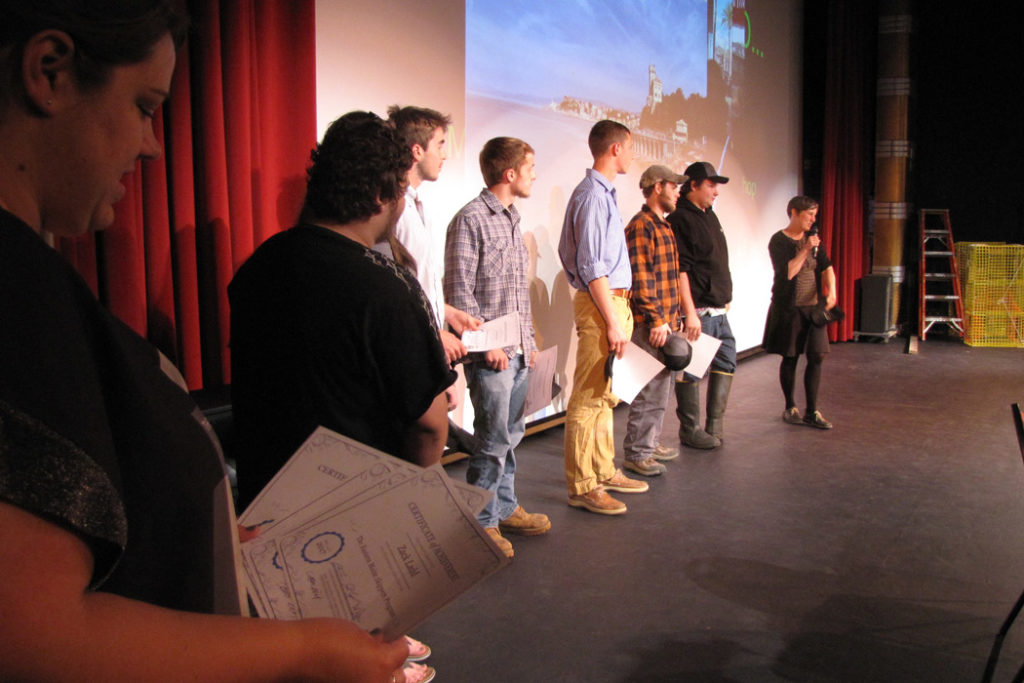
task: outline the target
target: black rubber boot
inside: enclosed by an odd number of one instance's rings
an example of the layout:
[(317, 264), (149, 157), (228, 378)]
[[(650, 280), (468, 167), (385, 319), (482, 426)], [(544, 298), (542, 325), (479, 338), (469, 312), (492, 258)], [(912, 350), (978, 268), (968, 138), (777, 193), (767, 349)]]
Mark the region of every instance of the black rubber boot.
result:
[(724, 442), (723, 431), (723, 419), (726, 409), (733, 375), (715, 372), (711, 372), (709, 376), (709, 384), (707, 394), (707, 408), (706, 431), (720, 442)]
[(680, 428), (679, 435), (681, 444), (693, 448), (708, 450), (715, 448), (721, 445), (720, 441), (709, 434), (700, 427), (700, 416), (699, 383), (695, 382), (675, 382), (675, 391), (677, 402), (676, 412), (680, 422)]

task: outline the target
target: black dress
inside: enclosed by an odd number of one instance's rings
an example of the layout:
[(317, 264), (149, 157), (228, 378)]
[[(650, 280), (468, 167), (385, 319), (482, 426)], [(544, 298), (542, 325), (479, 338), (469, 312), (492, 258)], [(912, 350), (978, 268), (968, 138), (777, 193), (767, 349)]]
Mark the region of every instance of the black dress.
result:
[[(771, 304), (768, 313), (762, 345), (766, 352), (792, 357), (803, 353), (829, 353), (829, 343), (825, 328), (816, 326), (811, 322), (809, 313), (813, 306), (797, 306), (797, 277), (788, 279), (788, 264), (797, 254), (804, 240), (791, 239), (782, 231), (778, 231), (771, 237), (768, 248), (774, 271), (774, 279)], [(823, 248), (819, 248), (817, 256), (809, 255), (806, 265), (813, 269), (815, 293), (820, 301), (821, 297), (821, 274), (832, 265)]]

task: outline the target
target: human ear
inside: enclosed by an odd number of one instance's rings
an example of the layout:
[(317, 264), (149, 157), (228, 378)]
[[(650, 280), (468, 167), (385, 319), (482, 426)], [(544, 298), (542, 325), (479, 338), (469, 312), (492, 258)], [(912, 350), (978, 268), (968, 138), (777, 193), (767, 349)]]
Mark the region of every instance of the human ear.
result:
[(52, 112), (55, 106), (66, 93), (73, 83), (73, 67), (75, 48), (74, 41), (66, 32), (54, 30), (45, 30), (31, 37), (26, 43), (22, 56), (21, 70), (22, 80), (28, 101), (36, 110), (45, 114)]
[(425, 151), (418, 143), (414, 143), (411, 148), (411, 150), (414, 162), (419, 162), (424, 157)]

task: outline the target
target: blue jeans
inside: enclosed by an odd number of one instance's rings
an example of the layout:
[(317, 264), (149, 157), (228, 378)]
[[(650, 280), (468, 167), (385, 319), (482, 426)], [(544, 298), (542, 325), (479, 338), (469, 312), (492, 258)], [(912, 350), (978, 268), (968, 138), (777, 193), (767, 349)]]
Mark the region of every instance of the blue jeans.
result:
[[(673, 383), (673, 372), (665, 367), (639, 392), (631, 404), (627, 420), (626, 431), (624, 442), (624, 456), (626, 460), (637, 462), (653, 455), (662, 430), (663, 420)], [(637, 323), (632, 334), (632, 341), (653, 356), (657, 352), (649, 343), (650, 327)]]
[[(721, 344), (710, 366), (710, 370), (725, 374), (734, 374), (737, 366), (737, 357), (736, 342), (726, 314), (716, 316), (701, 316), (700, 320), (703, 333), (721, 340)], [(688, 373), (683, 373), (687, 382), (700, 381), (701, 378), (692, 376)]]
[(509, 361), (509, 367), (502, 371), (490, 370), (482, 360), (465, 365), (466, 378), (474, 411), (474, 433), (481, 443), (479, 450), (469, 456), (467, 482), (493, 492), (495, 496), (479, 514), (478, 521), (485, 528), (497, 526), (500, 521), (512, 515), (518, 505), (514, 489), (514, 479), (516, 464), (514, 449), (520, 442), (525, 432), (523, 409), (527, 391), (529, 369), (523, 354), (518, 354)]

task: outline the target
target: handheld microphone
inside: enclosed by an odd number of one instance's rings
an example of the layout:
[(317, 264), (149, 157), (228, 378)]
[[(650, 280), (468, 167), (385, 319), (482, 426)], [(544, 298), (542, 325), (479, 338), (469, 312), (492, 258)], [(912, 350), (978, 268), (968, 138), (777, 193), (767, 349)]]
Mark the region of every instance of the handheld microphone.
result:
[[(817, 236), (819, 233), (817, 225), (814, 225), (808, 232), (808, 236)], [(818, 251), (818, 247), (816, 246), (812, 248), (812, 256), (816, 259)]]

